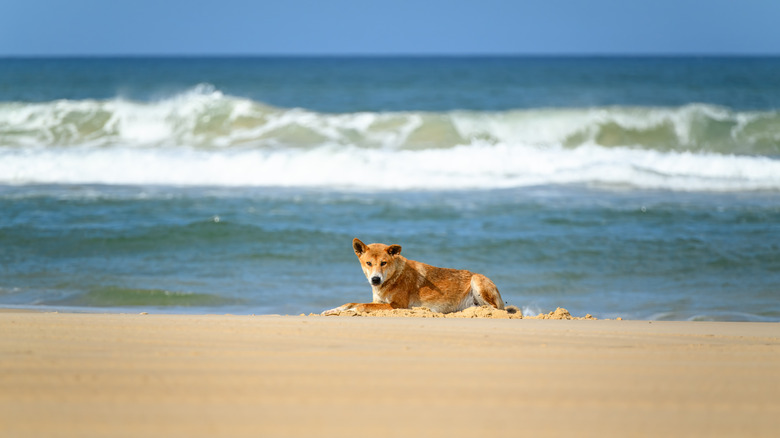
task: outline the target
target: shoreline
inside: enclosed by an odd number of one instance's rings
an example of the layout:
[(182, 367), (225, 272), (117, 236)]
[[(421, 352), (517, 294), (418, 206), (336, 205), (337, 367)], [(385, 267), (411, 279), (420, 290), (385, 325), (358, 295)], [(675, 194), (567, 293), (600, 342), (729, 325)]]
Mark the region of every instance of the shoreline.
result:
[(306, 316), (263, 316), (72, 313), (50, 313), (2, 309), (0, 319), (0, 436), (138, 436), (142, 434), (195, 437), (206, 436), (455, 436), (536, 434), (553, 437), (571, 433), (587, 436), (774, 436), (780, 425), (780, 327), (779, 323), (585, 320), (398, 318), (357, 318)]

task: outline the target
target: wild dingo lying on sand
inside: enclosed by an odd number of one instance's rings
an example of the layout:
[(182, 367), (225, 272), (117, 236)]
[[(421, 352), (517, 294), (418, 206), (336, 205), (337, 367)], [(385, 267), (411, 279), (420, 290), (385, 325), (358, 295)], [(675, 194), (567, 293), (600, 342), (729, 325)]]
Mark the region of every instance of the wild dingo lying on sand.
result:
[(323, 312), (323, 315), (334, 315), (344, 311), (366, 312), (423, 306), (437, 312), (446, 313), (463, 310), (469, 307), (489, 305), (498, 309), (504, 309), (504, 304), (497, 288), (493, 282), (485, 276), (467, 271), (435, 267), (400, 256), (401, 246), (376, 243), (367, 245), (355, 237), (353, 241), (353, 248), (361, 264), (363, 271), (372, 287), (373, 295), (373, 303), (351, 303)]

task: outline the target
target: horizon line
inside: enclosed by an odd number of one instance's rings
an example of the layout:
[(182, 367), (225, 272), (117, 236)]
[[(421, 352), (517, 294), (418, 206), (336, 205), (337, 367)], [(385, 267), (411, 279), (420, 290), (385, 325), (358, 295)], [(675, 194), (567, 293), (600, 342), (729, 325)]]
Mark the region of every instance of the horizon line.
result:
[(634, 53), (626, 52), (556, 53), (512, 52), (478, 53), (448, 53), (442, 52), (420, 53), (371, 53), (367, 52), (339, 53), (332, 53), (113, 53), (103, 53), (83, 54), (79, 53), (59, 54), (0, 54), (0, 59), (71, 58), (332, 58), (336, 59), (341, 58), (773, 58), (780, 57), (780, 53), (690, 52), (671, 53), (665, 52), (653, 52)]

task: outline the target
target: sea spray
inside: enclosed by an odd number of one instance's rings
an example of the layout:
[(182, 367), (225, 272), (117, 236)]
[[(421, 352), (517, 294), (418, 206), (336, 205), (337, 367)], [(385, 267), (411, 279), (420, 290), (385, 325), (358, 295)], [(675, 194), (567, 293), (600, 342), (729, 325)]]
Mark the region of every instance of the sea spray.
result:
[(40, 103), (0, 102), (0, 148), (35, 146), (42, 147), (115, 146), (138, 147), (186, 147), (212, 149), (235, 148), (308, 148), (331, 145), (400, 150), (446, 149), (483, 142), (494, 144), (577, 147), (591, 145), (613, 148), (627, 147), (666, 152), (685, 152), (780, 156), (780, 113), (776, 111), (734, 111), (714, 105), (693, 104), (680, 107), (622, 107), (510, 110), (498, 112), (455, 111), (439, 112), (383, 112), (321, 113), (298, 108), (279, 108), (244, 98), (228, 96), (208, 85), (200, 85), (185, 93), (161, 101), (141, 102), (122, 99), (70, 101), (64, 100)]

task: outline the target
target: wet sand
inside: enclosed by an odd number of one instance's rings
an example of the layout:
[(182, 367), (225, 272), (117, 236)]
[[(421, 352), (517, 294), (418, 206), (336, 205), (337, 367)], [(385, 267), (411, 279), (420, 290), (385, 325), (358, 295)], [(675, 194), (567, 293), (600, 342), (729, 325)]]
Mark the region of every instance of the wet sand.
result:
[(14, 311), (0, 312), (0, 437), (124, 437), (153, 436), (180, 437), (254, 437), (527, 436), (775, 436), (780, 428), (780, 324), (569, 320), (323, 317), (317, 316), (228, 316), (37, 313)]

